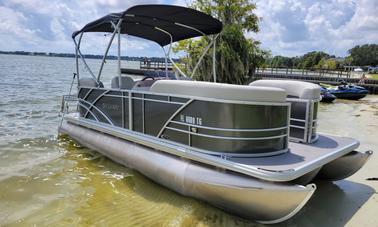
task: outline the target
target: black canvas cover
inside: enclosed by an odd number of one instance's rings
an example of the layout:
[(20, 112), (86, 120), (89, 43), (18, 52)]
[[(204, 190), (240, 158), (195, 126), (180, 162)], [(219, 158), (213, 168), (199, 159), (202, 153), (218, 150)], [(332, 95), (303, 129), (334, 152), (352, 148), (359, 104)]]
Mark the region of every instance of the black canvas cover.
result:
[[(81, 30), (74, 32), (72, 36), (73, 38), (82, 32), (113, 32), (114, 30), (112, 23), (117, 24), (120, 18), (124, 18), (121, 25), (121, 33), (130, 35), (142, 38), (156, 42), (162, 46), (164, 46), (170, 43), (171, 39), (169, 35), (155, 28), (157, 27), (166, 31), (172, 35), (172, 40), (173, 42), (204, 35), (195, 30), (196, 28), (198, 30), (207, 35), (219, 33), (222, 28), (222, 23), (216, 19), (204, 13), (186, 7), (167, 5), (138, 5), (120, 13), (113, 13), (105, 16), (84, 26)], [(189, 26), (195, 29), (192, 29), (184, 26)]]

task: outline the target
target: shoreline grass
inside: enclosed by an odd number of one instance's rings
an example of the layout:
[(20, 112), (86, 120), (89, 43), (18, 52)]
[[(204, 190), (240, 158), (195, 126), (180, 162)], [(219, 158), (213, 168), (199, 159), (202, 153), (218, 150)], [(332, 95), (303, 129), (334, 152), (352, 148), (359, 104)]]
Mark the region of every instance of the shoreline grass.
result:
[(373, 80), (378, 80), (378, 74), (367, 74), (367, 78)]

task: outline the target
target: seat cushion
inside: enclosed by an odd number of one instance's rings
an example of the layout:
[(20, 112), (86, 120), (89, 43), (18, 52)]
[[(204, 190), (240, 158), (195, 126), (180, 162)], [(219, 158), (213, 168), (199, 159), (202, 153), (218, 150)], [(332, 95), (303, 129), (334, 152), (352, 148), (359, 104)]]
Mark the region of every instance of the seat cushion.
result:
[(289, 97), (294, 97), (302, 99), (312, 99), (310, 100), (320, 99), (320, 86), (317, 85), (312, 83), (300, 81), (290, 80), (258, 80), (249, 84), (250, 86), (257, 87), (272, 87), (284, 89)]
[(80, 86), (83, 87), (98, 87), (102, 88), (104, 87), (101, 81), (100, 82), (96, 82), (93, 78), (82, 77), (84, 78), (80, 78), (79, 83)]
[(178, 80), (159, 80), (154, 83), (150, 89), (151, 92), (168, 94), (175, 95), (173, 94), (182, 95), (209, 98), (231, 100), (245, 101), (268, 102), (285, 102), (286, 98), (286, 94), (285, 90), (279, 88), (265, 87), (258, 87), (239, 85), (216, 83), (194, 81)]
[[(121, 82), (120, 84), (119, 81), (119, 76), (117, 76), (113, 78), (111, 82), (111, 88), (116, 88), (125, 89), (129, 90), (132, 89), (135, 83), (133, 78), (129, 76), (121, 76)], [(121, 87), (120, 86), (121, 83)]]

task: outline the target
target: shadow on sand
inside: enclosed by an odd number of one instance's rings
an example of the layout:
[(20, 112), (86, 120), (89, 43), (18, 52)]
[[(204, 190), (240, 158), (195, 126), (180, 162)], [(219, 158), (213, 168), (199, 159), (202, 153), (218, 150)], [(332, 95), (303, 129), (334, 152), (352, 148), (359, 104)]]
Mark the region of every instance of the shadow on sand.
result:
[(315, 182), (317, 186), (317, 190), (314, 195), (306, 205), (299, 213), (289, 220), (280, 224), (274, 225), (275, 226), (334, 226), (332, 227), (340, 226), (344, 226), (370, 197), (375, 193), (374, 189), (366, 185), (345, 180), (335, 182), (319, 181)]

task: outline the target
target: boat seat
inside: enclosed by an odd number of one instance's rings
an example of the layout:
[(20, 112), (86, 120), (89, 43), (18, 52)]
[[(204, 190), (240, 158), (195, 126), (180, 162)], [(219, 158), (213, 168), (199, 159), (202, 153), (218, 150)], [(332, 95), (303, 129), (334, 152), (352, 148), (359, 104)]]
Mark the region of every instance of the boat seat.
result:
[(96, 82), (93, 78), (83, 77), (85, 78), (80, 78), (79, 81), (79, 85), (82, 87), (99, 87), (103, 88), (104, 87), (102, 83), (103, 82), (99, 82), (98, 86)]
[(158, 80), (151, 86), (150, 91), (158, 93), (183, 95), (217, 99), (244, 101), (267, 102), (285, 102), (286, 98), (286, 91), (280, 88), (264, 87), (237, 85), (217, 83), (195, 81), (179, 80)]
[(151, 86), (153, 86), (151, 85), (157, 81), (158, 80), (153, 80), (149, 79), (147, 80), (141, 80), (136, 82), (132, 89), (132, 90), (145, 91), (149, 91)]
[(144, 72), (144, 76), (148, 76), (156, 78), (157, 77), (164, 78), (168, 76), (168, 78), (172, 80), (176, 80), (176, 77), (175, 72), (171, 71), (166, 72), (165, 70), (147, 70)]
[(317, 131), (316, 133), (317, 122), (316, 124), (317, 119), (318, 103), (321, 98), (320, 91), (320, 86), (318, 85), (307, 82), (290, 80), (258, 80), (249, 84), (250, 86), (255, 87), (276, 87), (281, 88), (285, 90), (288, 96), (288, 100), (291, 104), (290, 129), (290, 135), (289, 139), (295, 142), (312, 143), (317, 140)]
[[(119, 81), (119, 76), (113, 77), (111, 81), (111, 88), (121, 89), (125, 89), (128, 90), (132, 89), (135, 83), (134, 79), (132, 77), (123, 75), (122, 77), (121, 75), (121, 82), (120, 84)], [(121, 83), (121, 87), (120, 86)]]
[(259, 87), (259, 86), (266, 87), (272, 87), (281, 88), (285, 90), (288, 96), (289, 97), (312, 100), (320, 100), (321, 96), (320, 91), (320, 86), (317, 85), (312, 83), (300, 81), (288, 80), (258, 80), (249, 84), (250, 86)]

